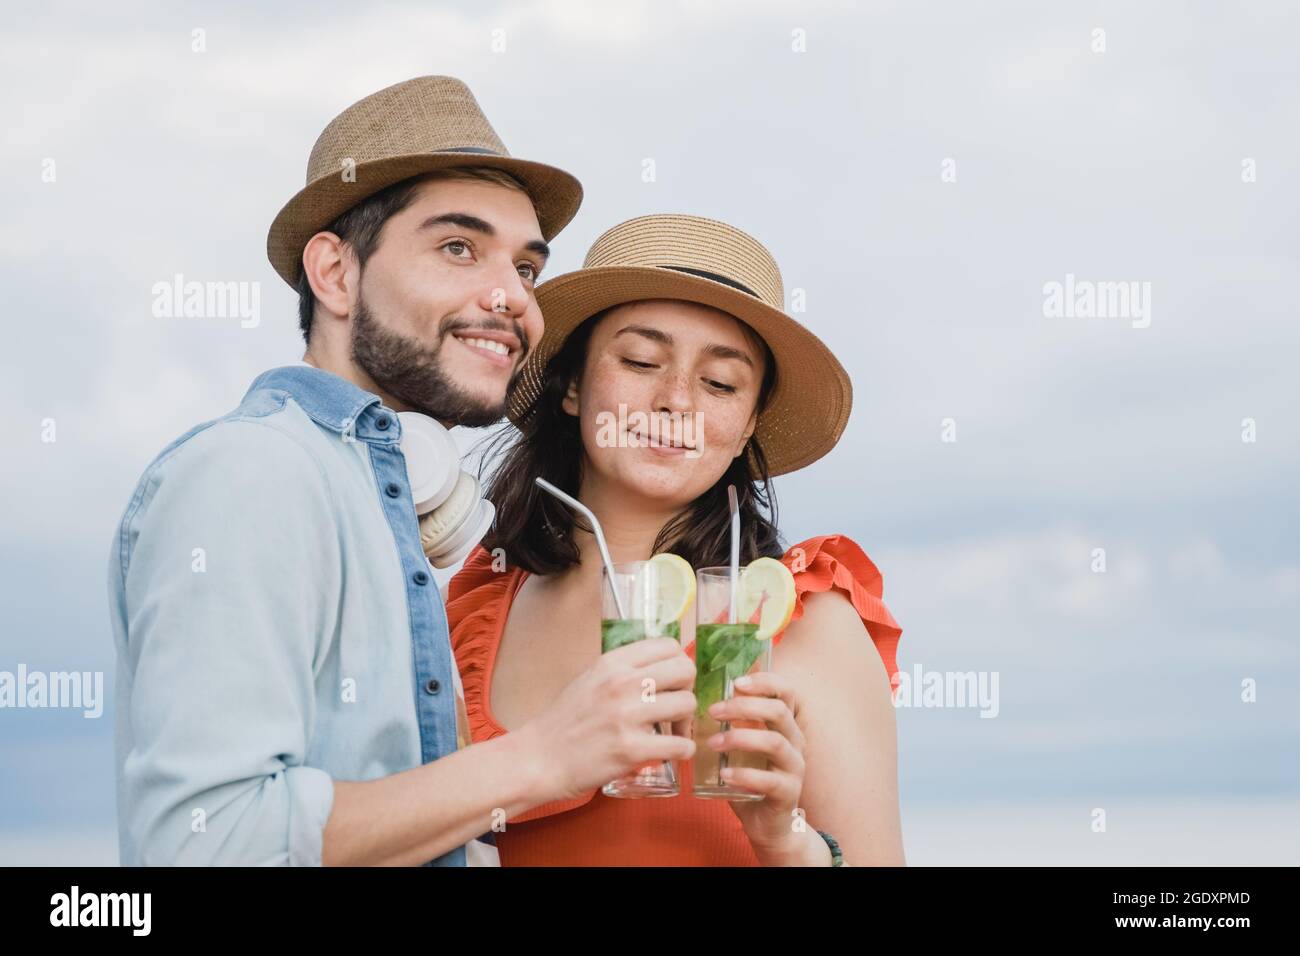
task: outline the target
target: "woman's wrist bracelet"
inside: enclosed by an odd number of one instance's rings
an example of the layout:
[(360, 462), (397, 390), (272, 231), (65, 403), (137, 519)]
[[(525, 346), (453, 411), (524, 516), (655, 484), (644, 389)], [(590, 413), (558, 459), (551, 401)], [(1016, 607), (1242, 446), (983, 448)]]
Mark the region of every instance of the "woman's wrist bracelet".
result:
[(819, 830), (817, 832), (825, 842), (829, 848), (832, 856), (832, 866), (843, 866), (843, 856), (841, 848), (835, 839), (829, 833)]

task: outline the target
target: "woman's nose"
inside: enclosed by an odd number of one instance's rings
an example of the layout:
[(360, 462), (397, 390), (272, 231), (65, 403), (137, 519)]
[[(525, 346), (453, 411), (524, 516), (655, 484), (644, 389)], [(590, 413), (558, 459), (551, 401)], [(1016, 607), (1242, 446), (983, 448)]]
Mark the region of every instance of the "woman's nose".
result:
[(676, 413), (683, 413), (689, 411), (691, 406), (691, 398), (689, 386), (684, 373), (669, 373), (661, 378), (659, 388), (655, 397), (655, 410), (659, 412)]

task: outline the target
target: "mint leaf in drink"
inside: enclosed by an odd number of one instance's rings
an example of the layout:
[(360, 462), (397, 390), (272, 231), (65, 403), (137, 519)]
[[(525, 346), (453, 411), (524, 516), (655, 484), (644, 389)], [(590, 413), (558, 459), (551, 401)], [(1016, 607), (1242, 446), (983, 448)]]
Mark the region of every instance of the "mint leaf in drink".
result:
[(706, 672), (697, 670), (694, 691), (697, 701), (697, 716), (703, 718), (708, 716), (707, 712), (709, 707), (723, 699), (724, 689), (724, 675), (722, 671), (710, 671)]
[(644, 621), (632, 619), (628, 620), (606, 619), (601, 622), (602, 653), (607, 653), (622, 646), (645, 639)]
[(696, 663), (697, 673), (695, 687), (698, 715), (705, 716), (709, 707), (723, 699), (726, 678), (735, 679), (749, 671), (763, 651), (763, 642), (756, 638), (757, 625), (750, 623), (705, 623), (697, 625), (696, 638)]
[(667, 622), (647, 635), (646, 621), (638, 619), (605, 619), (601, 621), (602, 644), (602, 653), (607, 653), (627, 644), (646, 639), (649, 636), (668, 636), (680, 642), (680, 624), (676, 621)]

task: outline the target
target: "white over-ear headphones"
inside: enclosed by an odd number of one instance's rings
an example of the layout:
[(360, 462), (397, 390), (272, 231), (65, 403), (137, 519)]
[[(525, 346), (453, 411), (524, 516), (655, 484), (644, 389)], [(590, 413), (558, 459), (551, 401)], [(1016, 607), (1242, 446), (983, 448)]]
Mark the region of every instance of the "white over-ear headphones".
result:
[(420, 529), (421, 544), (431, 564), (437, 569), (445, 569), (464, 559), (490, 529), (495, 514), (494, 505), (482, 498), (479, 482), (475, 477), (461, 470), (459, 450), (447, 429), (431, 417), (418, 413), (398, 412), (401, 428), (400, 447), (404, 456)]

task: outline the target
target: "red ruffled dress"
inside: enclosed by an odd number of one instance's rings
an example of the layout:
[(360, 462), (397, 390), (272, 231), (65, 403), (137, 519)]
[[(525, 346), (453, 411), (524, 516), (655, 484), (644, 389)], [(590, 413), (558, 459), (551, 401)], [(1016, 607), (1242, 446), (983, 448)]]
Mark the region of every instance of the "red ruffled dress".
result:
[[(507, 821), (507, 829), (494, 835), (502, 866), (752, 866), (758, 863), (737, 817), (725, 801), (695, 799), (690, 794), (690, 761), (677, 764), (684, 792), (676, 798), (634, 799), (607, 798), (597, 788), (577, 798), (543, 804)], [(446, 608), (454, 653), (459, 667), (472, 742), (480, 742), (509, 733), (492, 718), (489, 697), (494, 663), (511, 603), (528, 573), (518, 568), (503, 572), (493, 571), (491, 554), (479, 546), (450, 582)], [(804, 595), (835, 589), (842, 591), (858, 612), (890, 675), (891, 687), (897, 686), (896, 648), (902, 632), (882, 600), (882, 575), (861, 548), (846, 536), (818, 536), (791, 547), (781, 560), (793, 571), (797, 595), (792, 621), (802, 617)]]

